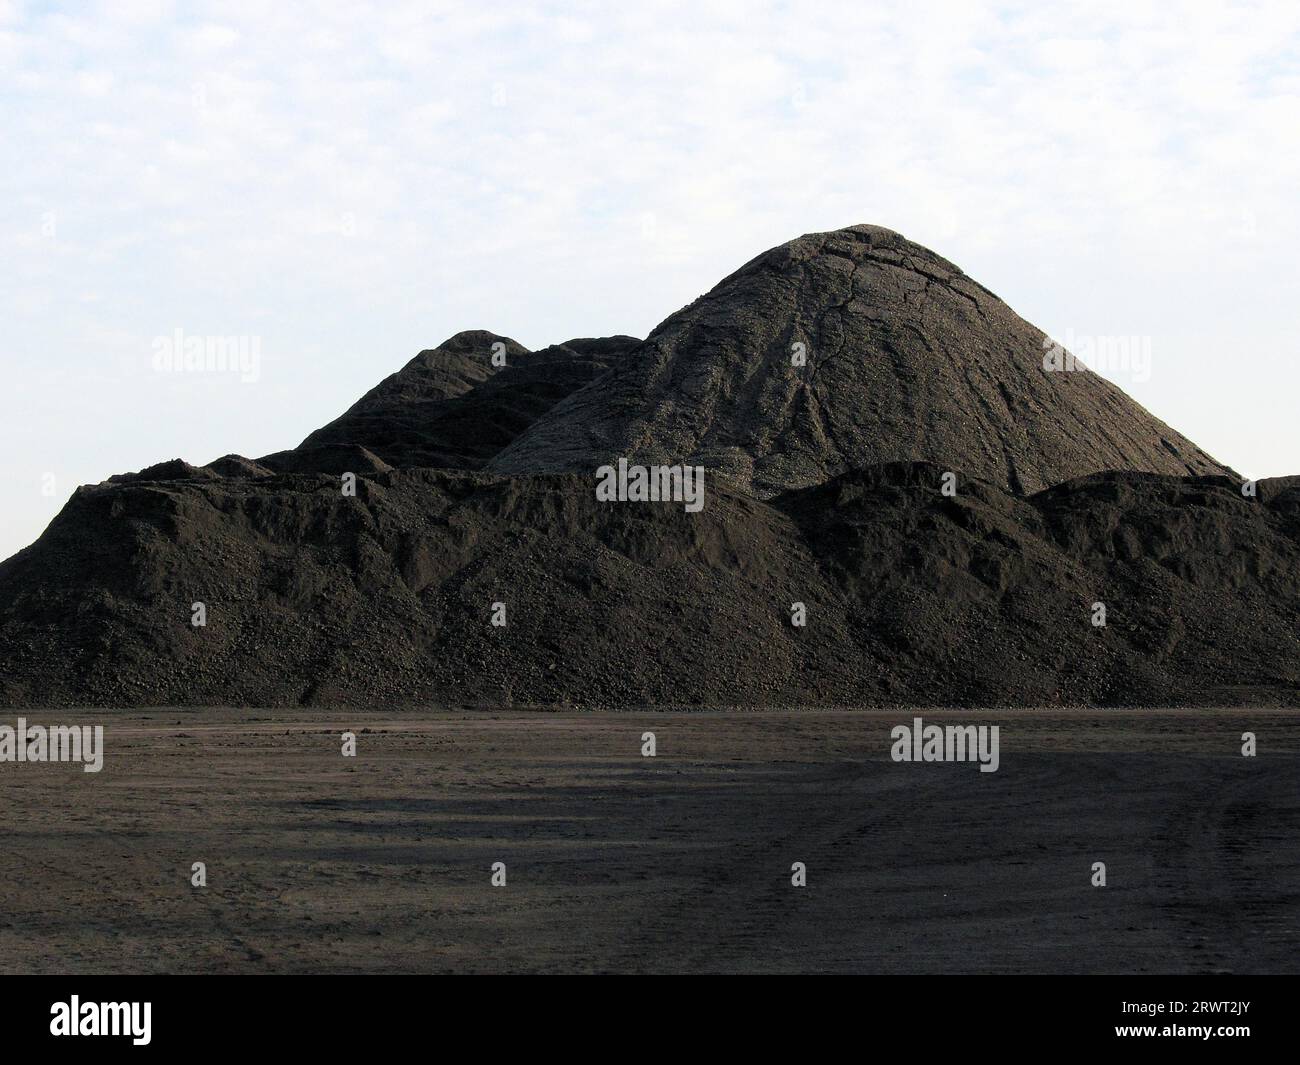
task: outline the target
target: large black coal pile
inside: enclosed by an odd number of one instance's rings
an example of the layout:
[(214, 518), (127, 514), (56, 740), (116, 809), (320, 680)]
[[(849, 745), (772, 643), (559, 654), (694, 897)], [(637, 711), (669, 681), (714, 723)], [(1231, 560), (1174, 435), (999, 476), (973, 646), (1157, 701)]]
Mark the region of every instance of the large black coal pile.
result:
[[(1043, 336), (948, 262), (884, 229), (859, 227), (805, 237), (760, 256), (649, 336), (577, 340), (536, 352), (488, 332), (466, 332), (420, 355), (296, 449), (252, 460), (231, 455), (200, 468), (175, 460), (78, 491), (39, 541), (0, 566), (0, 703), (7, 705), (817, 705), (1300, 704), (1300, 477), (1261, 482), (1255, 490), (1094, 374), (1043, 370)], [(596, 467), (621, 457), (644, 464), (686, 462), (707, 467), (705, 507), (596, 500)], [(193, 604), (204, 604), (206, 625), (193, 626)]]

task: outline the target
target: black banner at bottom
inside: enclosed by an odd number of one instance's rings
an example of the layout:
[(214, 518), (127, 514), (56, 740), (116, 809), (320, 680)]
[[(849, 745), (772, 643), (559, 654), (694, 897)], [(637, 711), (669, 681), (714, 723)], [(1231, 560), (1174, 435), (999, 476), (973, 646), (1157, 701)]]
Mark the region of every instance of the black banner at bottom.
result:
[(832, 991), (780, 978), (748, 980), (741, 986), (687, 989), (608, 979), (526, 984), (519, 979), (355, 976), (11, 977), (4, 980), (6, 1049), (136, 1052), (277, 1048), (345, 1054), (411, 1040), (492, 1052), (516, 1042), (613, 1049), (620, 1034), (648, 1053), (676, 1054), (717, 1043), (731, 1049), (758, 1040), (768, 1052), (784, 1047), (820, 1053), (827, 1035), (841, 1035), (865, 1049), (876, 1039), (926, 1052), (939, 1048), (990, 1049), (1118, 1048), (1125, 1044), (1181, 1050), (1197, 1044), (1233, 1052), (1275, 1051), (1294, 1044), (1295, 1008), (1285, 982), (1271, 977), (1217, 976), (1119, 977), (859, 977)]

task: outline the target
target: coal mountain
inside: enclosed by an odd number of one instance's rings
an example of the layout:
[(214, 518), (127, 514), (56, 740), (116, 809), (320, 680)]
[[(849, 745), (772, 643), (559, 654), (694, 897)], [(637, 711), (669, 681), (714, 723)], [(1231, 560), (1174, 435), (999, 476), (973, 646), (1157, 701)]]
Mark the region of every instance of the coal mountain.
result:
[[(1300, 705), (1300, 477), (1244, 485), (1241, 478), (1087, 369), (1044, 369), (1050, 340), (948, 261), (884, 228), (860, 226), (802, 237), (760, 255), (648, 335), (575, 340), (534, 352), (492, 332), (468, 331), (420, 354), (296, 448), (255, 459), (231, 455), (199, 468), (178, 459), (78, 490), (36, 543), (0, 565), (0, 702), (9, 707), (188, 705), (506, 706), (789, 705)], [(706, 468), (706, 505), (696, 514), (675, 503), (599, 502), (595, 470), (621, 458), (643, 465), (688, 463)]]

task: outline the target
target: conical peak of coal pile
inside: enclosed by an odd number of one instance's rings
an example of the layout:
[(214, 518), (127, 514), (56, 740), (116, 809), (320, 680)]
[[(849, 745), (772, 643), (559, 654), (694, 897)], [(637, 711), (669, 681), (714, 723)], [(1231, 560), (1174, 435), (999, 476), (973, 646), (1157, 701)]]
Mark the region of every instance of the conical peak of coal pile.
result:
[(885, 228), (861, 225), (804, 236), (759, 255), (653, 331), (646, 341), (599, 378), (559, 403), (489, 462), (490, 468), (509, 473), (588, 471), (624, 455), (635, 462), (700, 463), (761, 497), (817, 483), (848, 469), (891, 461), (927, 461), (962, 470), (1023, 494), (1079, 476), (1117, 468), (1178, 475), (1232, 473), (1081, 363), (1073, 371), (1045, 369), (1046, 336), (949, 261)]

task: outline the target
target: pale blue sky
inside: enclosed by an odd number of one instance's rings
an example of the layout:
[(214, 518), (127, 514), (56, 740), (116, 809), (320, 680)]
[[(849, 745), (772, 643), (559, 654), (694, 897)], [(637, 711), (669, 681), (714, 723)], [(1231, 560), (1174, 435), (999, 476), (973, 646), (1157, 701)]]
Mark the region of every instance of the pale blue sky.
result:
[[(33, 540), (76, 486), (176, 456), (200, 464), (231, 451), (253, 456), (294, 445), (419, 351), (464, 328), (490, 328), (535, 348), (577, 335), (645, 332), (759, 251), (802, 233), (867, 221), (892, 227), (942, 253), (1053, 335), (1149, 337), (1150, 379), (1107, 373), (1153, 412), (1250, 477), (1300, 473), (1297, 264), (1300, 230), (1300, 8), (1293, 4), (1019, 3), (475, 3), (287, 5), (247, 2), (176, 4), (147, 0), (31, 5), (0, 0), (0, 382), (0, 558)], [(259, 338), (261, 378), (154, 372), (153, 340), (174, 331)]]

